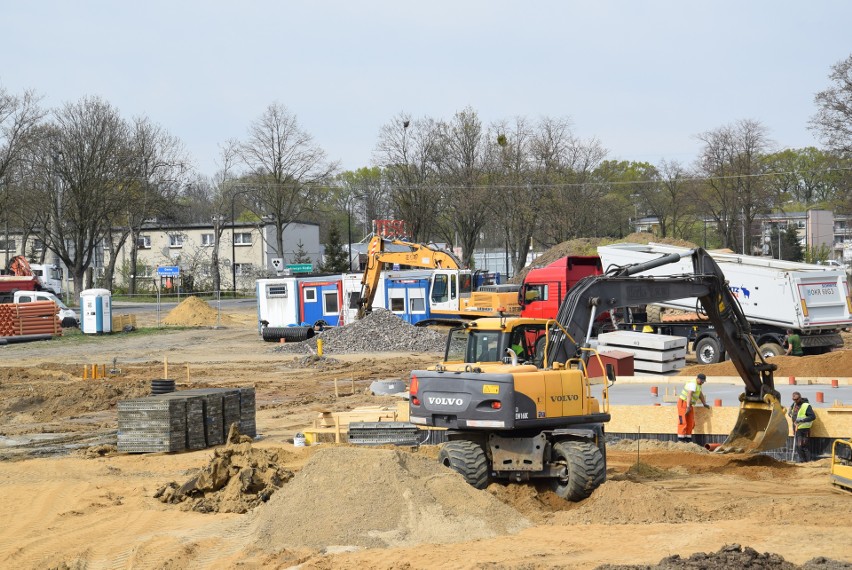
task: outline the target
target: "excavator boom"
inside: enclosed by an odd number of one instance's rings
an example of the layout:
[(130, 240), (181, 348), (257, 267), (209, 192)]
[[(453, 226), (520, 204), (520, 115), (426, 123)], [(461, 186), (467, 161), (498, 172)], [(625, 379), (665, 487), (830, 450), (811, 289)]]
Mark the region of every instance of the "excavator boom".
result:
[[(462, 263), (450, 252), (431, 245), (414, 243), (384, 238), (380, 236), (376, 236), (371, 239), (368, 248), (366, 267), (362, 279), (362, 287), (357, 318), (361, 318), (371, 311), (380, 280), (383, 263), (395, 263), (414, 267), (429, 268), (460, 269)], [(407, 251), (386, 251), (388, 245), (407, 247)]]
[[(777, 367), (764, 359), (751, 334), (750, 326), (735, 298), (732, 294), (718, 265), (706, 251), (698, 247), (686, 254), (670, 254), (645, 263), (616, 268), (604, 275), (586, 277), (571, 290), (560, 308), (556, 318), (569, 334), (557, 331), (545, 357), (547, 361), (563, 361), (575, 357), (584, 357), (580, 351), (587, 346), (596, 315), (622, 307), (649, 304), (690, 297), (697, 298), (746, 386), (737, 423), (721, 449), (731, 451), (753, 451), (770, 449), (785, 446), (789, 428), (775, 388), (773, 372)], [(692, 257), (694, 272), (688, 275), (665, 277), (637, 276), (641, 272), (677, 261), (688, 255)]]

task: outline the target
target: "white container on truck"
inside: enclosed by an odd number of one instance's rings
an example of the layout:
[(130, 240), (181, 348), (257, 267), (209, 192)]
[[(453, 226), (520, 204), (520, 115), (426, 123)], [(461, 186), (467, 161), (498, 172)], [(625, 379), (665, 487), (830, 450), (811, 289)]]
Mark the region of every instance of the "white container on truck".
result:
[[(800, 335), (805, 354), (820, 354), (843, 345), (839, 332), (852, 325), (852, 306), (845, 270), (828, 266), (785, 261), (768, 258), (710, 251), (710, 254), (723, 270), (730, 289), (739, 302), (744, 314), (752, 327), (752, 333), (765, 357), (785, 353), (782, 347), (787, 328)], [(641, 330), (651, 329), (662, 334), (676, 334), (689, 337), (700, 363), (720, 362), (724, 355), (719, 342), (711, 326), (704, 320), (682, 315), (671, 319), (631, 323)], [(647, 245), (622, 243), (597, 248), (605, 272), (611, 267), (644, 262), (672, 253), (686, 253), (687, 248), (652, 243)], [(687, 274), (693, 269), (684, 261), (656, 268), (640, 274), (652, 276)], [(660, 306), (695, 313), (698, 304), (695, 298), (670, 301)]]

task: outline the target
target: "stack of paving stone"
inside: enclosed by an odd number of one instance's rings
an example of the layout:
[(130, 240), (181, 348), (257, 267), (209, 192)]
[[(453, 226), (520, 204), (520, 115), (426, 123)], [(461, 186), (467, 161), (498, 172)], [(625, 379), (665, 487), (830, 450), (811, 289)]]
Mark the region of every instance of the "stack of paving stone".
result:
[(118, 450), (124, 452), (133, 453), (181, 451), (186, 449), (186, 401), (179, 399), (152, 397), (118, 401)]
[(241, 434), (256, 437), (255, 404), (255, 388), (201, 388), (174, 392), (119, 402), (118, 409), (118, 451), (136, 453), (149, 452), (164, 452), (200, 449), (225, 443), (231, 423), (238, 423)]

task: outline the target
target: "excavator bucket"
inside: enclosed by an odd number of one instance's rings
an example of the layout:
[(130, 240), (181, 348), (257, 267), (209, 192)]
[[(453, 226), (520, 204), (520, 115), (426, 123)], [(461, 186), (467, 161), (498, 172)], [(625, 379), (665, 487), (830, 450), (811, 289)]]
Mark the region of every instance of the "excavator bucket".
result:
[(784, 408), (774, 396), (766, 395), (763, 402), (755, 402), (744, 400), (741, 405), (737, 421), (733, 429), (725, 441), (716, 451), (723, 453), (750, 453), (786, 447), (789, 430)]

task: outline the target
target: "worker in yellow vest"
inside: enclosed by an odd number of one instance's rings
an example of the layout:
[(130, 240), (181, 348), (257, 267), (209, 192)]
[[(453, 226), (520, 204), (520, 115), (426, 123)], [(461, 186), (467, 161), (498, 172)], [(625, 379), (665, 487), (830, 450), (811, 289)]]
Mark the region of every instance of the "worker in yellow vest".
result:
[(677, 431), (679, 443), (691, 443), (693, 431), (695, 426), (695, 413), (694, 408), (699, 401), (705, 407), (709, 407), (702, 391), (702, 386), (706, 381), (706, 377), (703, 373), (699, 373), (694, 380), (686, 383), (680, 395), (677, 403), (678, 421)]
[(793, 420), (793, 424), (795, 443), (795, 448), (798, 453), (799, 462), (807, 462), (812, 460), (809, 447), (810, 430), (816, 418), (813, 408), (807, 398), (803, 398), (799, 392), (793, 392), (792, 396), (793, 404), (788, 413)]

